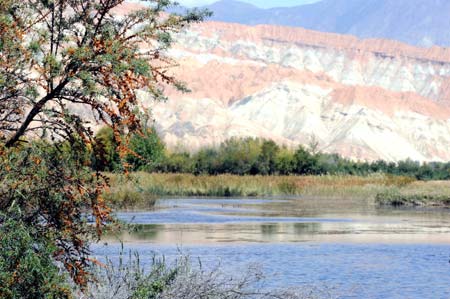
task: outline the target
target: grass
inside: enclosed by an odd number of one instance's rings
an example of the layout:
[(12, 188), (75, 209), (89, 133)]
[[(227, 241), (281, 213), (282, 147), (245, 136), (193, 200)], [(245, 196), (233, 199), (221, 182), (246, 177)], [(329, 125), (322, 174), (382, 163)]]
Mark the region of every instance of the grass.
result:
[(389, 191), (405, 188), (414, 182), (412, 178), (389, 176), (378, 174), (364, 177), (356, 176), (243, 176), (229, 175), (207, 176), (197, 176), (189, 174), (151, 174), (143, 172), (132, 173), (127, 177), (115, 174), (108, 174), (111, 180), (112, 189), (105, 197), (117, 208), (135, 208), (150, 207), (155, 203), (155, 199), (159, 197), (170, 196), (228, 197), (249, 197), (288, 196), (306, 196), (311, 197), (334, 198), (374, 199), (379, 194), (383, 194)]
[(173, 262), (168, 262), (165, 257), (153, 256), (144, 261), (137, 253), (124, 254), (123, 249), (114, 260), (107, 257), (105, 264), (93, 266), (92, 270), (95, 279), (84, 292), (82, 297), (79, 290), (75, 290), (74, 298), (105, 298), (112, 299), (135, 298), (182, 299), (190, 298), (241, 299), (300, 299), (337, 298), (337, 290), (326, 286), (304, 286), (293, 288), (287, 288), (279, 287), (275, 289), (269, 286), (271, 276), (264, 273), (260, 265), (251, 265), (242, 267), (237, 271), (231, 273), (220, 263), (211, 267), (203, 268), (201, 259), (195, 260), (181, 253)]
[(110, 178), (111, 188), (104, 194), (105, 200), (109, 202), (111, 206), (117, 209), (141, 209), (150, 208), (154, 206), (156, 202), (157, 197), (153, 194), (147, 191), (140, 187), (139, 182), (131, 177), (127, 178), (122, 175), (108, 175)]
[(438, 181), (425, 182), (412, 179), (408, 177), (390, 176), (379, 174), (367, 176), (245, 176), (228, 175), (208, 176), (197, 176), (189, 174), (151, 174), (143, 172), (135, 172), (126, 177), (118, 174), (108, 174), (112, 188), (105, 196), (113, 207), (121, 209), (136, 209), (153, 207), (158, 197), (171, 196), (226, 197), (251, 197), (290, 196), (303, 196), (313, 198), (344, 199), (358, 199), (372, 201), (380, 205), (401, 206), (431, 206), (450, 207), (450, 182)]
[(450, 207), (450, 181), (432, 181), (428, 182), (418, 181), (410, 184), (405, 188), (394, 187), (388, 188), (377, 194), (374, 201), (380, 205), (401, 206), (427, 206)]

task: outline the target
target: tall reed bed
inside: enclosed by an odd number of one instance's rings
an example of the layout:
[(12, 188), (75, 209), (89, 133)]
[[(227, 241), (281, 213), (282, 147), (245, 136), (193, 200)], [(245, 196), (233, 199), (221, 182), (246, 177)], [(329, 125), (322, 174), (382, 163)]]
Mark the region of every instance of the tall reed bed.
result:
[(376, 194), (394, 187), (399, 188), (411, 184), (414, 180), (408, 177), (388, 176), (379, 174), (362, 177), (358, 176), (339, 176), (335, 175), (317, 176), (243, 176), (229, 175), (207, 176), (197, 176), (189, 174), (151, 174), (143, 172), (130, 173), (127, 177), (122, 175), (108, 174), (111, 180), (112, 189), (107, 198), (114, 204), (122, 208), (139, 205), (152, 205), (156, 197), (172, 196), (239, 197), (264, 196), (314, 196), (338, 198), (375, 198)]
[(432, 181), (426, 182), (422, 181), (419, 181), (409, 184), (407, 188), (395, 186), (386, 189), (381, 192), (377, 193), (375, 200), (379, 205), (401, 206), (427, 206), (450, 207), (450, 181)]
[(117, 209), (141, 209), (152, 208), (156, 202), (157, 196), (145, 189), (134, 175), (127, 176), (116, 174), (108, 174), (111, 187), (105, 192), (104, 196), (106, 200), (113, 207)]

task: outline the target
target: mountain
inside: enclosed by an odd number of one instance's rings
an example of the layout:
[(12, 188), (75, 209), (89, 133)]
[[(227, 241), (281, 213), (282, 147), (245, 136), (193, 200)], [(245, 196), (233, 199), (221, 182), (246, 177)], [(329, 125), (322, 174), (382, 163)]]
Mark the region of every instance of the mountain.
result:
[(298, 28), (263, 25), (253, 26), (214, 22), (210, 22), (193, 27), (177, 37), (180, 43), (169, 53), (181, 63), (175, 74), (187, 83), (192, 92), (184, 95), (168, 89), (169, 102), (152, 105), (158, 128), (164, 139), (172, 147), (183, 146), (191, 151), (204, 145), (218, 144), (231, 136), (251, 136), (269, 138), (286, 145), (308, 144), (312, 138), (318, 140), (320, 149), (327, 152), (337, 152), (349, 158), (367, 160), (383, 159), (393, 161), (409, 158), (421, 161), (436, 161), (450, 160), (450, 49), (434, 47), (429, 49), (419, 48), (393, 41), (376, 39), (360, 40), (351, 36), (316, 32)]
[(361, 38), (381, 38), (392, 39), (420, 46), (429, 46), (433, 45), (450, 46), (450, 20), (449, 16), (450, 8), (450, 1), (446, 0), (323, 0), (317, 3), (285, 8), (262, 9), (242, 2), (231, 0), (223, 0), (205, 7), (214, 12), (212, 20), (237, 23), (250, 25), (267, 24), (300, 27), (320, 31), (355, 35)]
[(299, 28), (268, 25), (249, 26), (234, 23), (206, 22), (189, 28), (175, 36), (177, 43), (168, 54), (179, 62), (179, 67), (170, 70), (174, 75), (187, 83), (192, 92), (183, 94), (166, 86), (167, 102), (156, 103), (144, 92), (140, 92), (140, 100), (151, 109), (159, 132), (169, 147), (194, 151), (204, 145), (216, 145), (231, 137), (264, 137), (288, 146), (307, 145), (314, 139), (322, 151), (340, 154), (351, 159), (396, 161), (409, 158), (420, 161), (450, 161), (450, 49), (435, 47), (423, 48), (383, 39), (359, 39), (353, 36), (319, 32)]

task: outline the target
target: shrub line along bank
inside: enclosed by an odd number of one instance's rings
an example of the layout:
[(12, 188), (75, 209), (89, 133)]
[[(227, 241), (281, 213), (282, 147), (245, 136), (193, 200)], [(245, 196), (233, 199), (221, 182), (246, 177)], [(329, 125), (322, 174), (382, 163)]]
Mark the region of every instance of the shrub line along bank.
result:
[[(317, 146), (311, 145), (309, 150), (302, 146), (292, 149), (277, 145), (274, 141), (255, 138), (232, 138), (224, 142), (217, 147), (206, 147), (193, 154), (186, 151), (168, 152), (154, 129), (146, 129), (143, 135), (134, 135), (130, 141), (130, 147), (137, 155), (128, 154), (124, 160), (130, 165), (132, 170), (139, 171), (169, 173), (188, 173), (198, 175), (214, 175), (225, 174), (248, 175), (356, 175), (364, 176), (375, 173), (382, 173), (400, 176), (408, 176), (420, 180), (445, 180), (450, 179), (450, 163), (421, 163), (410, 160), (401, 161), (397, 163), (384, 161), (364, 162), (358, 162), (343, 158), (337, 154), (322, 153), (315, 150)], [(117, 171), (122, 170), (122, 164), (116, 146), (112, 130), (108, 128), (103, 128), (96, 134), (96, 155), (91, 155), (92, 167), (99, 171)]]

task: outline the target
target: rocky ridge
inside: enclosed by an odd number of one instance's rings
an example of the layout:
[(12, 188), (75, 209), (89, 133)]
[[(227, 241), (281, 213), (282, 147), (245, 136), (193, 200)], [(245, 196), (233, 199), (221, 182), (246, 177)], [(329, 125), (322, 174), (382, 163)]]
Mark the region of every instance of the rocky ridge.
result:
[(298, 28), (265, 25), (253, 26), (215, 22), (208, 22), (193, 27), (177, 36), (178, 44), (169, 54), (180, 62), (180, 66), (172, 71), (185, 82), (193, 92), (184, 94), (168, 89), (169, 101), (164, 103), (153, 103), (143, 95), (142, 99), (152, 107), (158, 129), (169, 146), (194, 150), (205, 145), (213, 145), (233, 136), (249, 136), (269, 138), (286, 145), (308, 144), (311, 139), (318, 140), (321, 151), (336, 152), (353, 159), (366, 160), (383, 159), (393, 161), (409, 158), (421, 161), (450, 161), (450, 49), (434, 47), (429, 49), (418, 48), (397, 42), (379, 39), (361, 40), (351, 36), (317, 32)]

